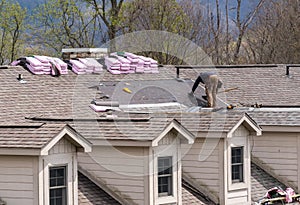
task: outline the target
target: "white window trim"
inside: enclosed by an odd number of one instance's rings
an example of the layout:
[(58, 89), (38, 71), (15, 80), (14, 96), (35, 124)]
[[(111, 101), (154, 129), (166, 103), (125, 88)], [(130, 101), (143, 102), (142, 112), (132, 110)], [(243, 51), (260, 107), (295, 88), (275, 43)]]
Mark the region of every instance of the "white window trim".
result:
[(51, 155), (40, 157), (39, 164), (39, 204), (44, 205), (49, 205), (49, 168), (51, 167), (62, 166), (66, 166), (67, 168), (67, 204), (78, 205), (78, 197), (77, 182), (77, 165), (76, 158), (73, 154), (67, 153), (69, 154), (59, 154)]
[[(173, 203), (181, 204), (178, 200), (178, 184), (182, 182), (178, 182), (178, 181), (180, 177), (180, 172), (178, 171), (181, 166), (178, 161), (178, 154), (180, 148), (178, 145), (179, 141), (177, 138), (172, 145), (161, 145), (157, 147), (154, 148), (153, 167), (154, 172), (153, 176), (154, 186), (153, 185), (154, 190), (154, 194), (155, 204), (157, 205)], [(172, 170), (172, 196), (159, 196), (158, 193), (158, 157), (172, 157), (172, 161), (173, 165)]]
[[(248, 176), (249, 174), (247, 170), (248, 168), (247, 163), (248, 165), (247, 159), (248, 153), (247, 155), (248, 149), (248, 147), (244, 144), (238, 145), (234, 144), (230, 144), (229, 148), (228, 149), (228, 188), (229, 191), (235, 190), (244, 189), (248, 188), (248, 183), (249, 185), (248, 178), (249, 178)], [(232, 179), (232, 163), (231, 152), (231, 148), (235, 148), (233, 147), (243, 147), (243, 182), (233, 182)]]

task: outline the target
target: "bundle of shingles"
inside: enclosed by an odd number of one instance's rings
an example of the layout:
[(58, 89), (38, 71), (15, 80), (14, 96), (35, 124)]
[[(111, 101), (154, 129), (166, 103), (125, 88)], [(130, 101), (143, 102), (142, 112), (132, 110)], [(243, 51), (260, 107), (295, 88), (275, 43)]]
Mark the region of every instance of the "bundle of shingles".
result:
[(43, 74), (56, 76), (62, 74), (67, 74), (68, 72), (67, 68), (67, 64), (61, 60), (62, 59), (51, 57), (34, 55), (36, 56), (30, 56), (22, 58), (20, 58), (12, 62), (11, 65), (16, 66), (14, 65), (19, 65), (23, 66), (28, 69), (28, 70), (34, 74), (38, 75), (42, 75)]
[(94, 73), (101, 73), (103, 69), (103, 65), (98, 62), (95, 58), (79, 58), (77, 59), (73, 59), (69, 61), (72, 68), (72, 71), (77, 74)]
[(31, 56), (20, 58), (12, 62), (11, 65), (16, 66), (16, 65), (20, 65), (24, 67), (34, 74), (39, 75), (45, 74), (48, 75), (57, 76), (63, 74), (68, 74), (68, 64), (74, 73), (78, 74), (93, 73), (98, 73), (102, 72), (103, 68), (102, 64), (99, 63), (96, 59), (92, 58), (83, 58), (75, 59), (65, 62), (62, 60), (58, 58), (45, 56), (33, 55), (35, 56)]
[(115, 53), (111, 53), (109, 56), (105, 57), (105, 64), (107, 68), (108, 71), (113, 74), (118, 74), (139, 73), (158, 73), (158, 62), (154, 59), (142, 56), (127, 52), (117, 52)]

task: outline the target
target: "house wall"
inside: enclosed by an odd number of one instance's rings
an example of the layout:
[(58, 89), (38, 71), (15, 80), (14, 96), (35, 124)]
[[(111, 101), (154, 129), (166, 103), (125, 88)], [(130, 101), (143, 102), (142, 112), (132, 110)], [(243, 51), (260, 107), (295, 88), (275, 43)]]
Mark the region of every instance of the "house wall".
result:
[[(150, 162), (150, 188), (150, 198), (153, 198), (153, 200), (150, 200), (150, 204), (156, 205), (171, 204), (182, 205), (182, 200), (181, 171), (182, 168), (181, 163), (181, 157), (180, 140), (179, 133), (174, 129), (168, 133), (161, 139), (156, 147), (152, 147), (152, 152), (151, 150), (152, 155), (149, 156)], [(172, 157), (172, 194), (169, 196), (159, 196), (158, 191), (158, 157)]]
[[(225, 185), (225, 204), (227, 205), (251, 204), (251, 166), (250, 143), (249, 138), (250, 134), (249, 132), (244, 126), (240, 125), (235, 131), (232, 135), (232, 137), (227, 139), (227, 150), (225, 147), (225, 152), (228, 159), (223, 160), (227, 162), (227, 177)], [(244, 150), (243, 171), (244, 181), (240, 183), (233, 183), (231, 180), (231, 147), (239, 147), (244, 146)]]
[(295, 133), (281, 133), (263, 132), (263, 135), (258, 137), (254, 137), (252, 144), (252, 150), (251, 152), (253, 156), (258, 158), (262, 163), (264, 165), (271, 169), (271, 171), (285, 181), (292, 185), (299, 190), (299, 178), (300, 172), (299, 163), (300, 145), (299, 134)]
[(78, 163), (80, 167), (95, 179), (97, 183), (105, 189), (106, 187), (123, 200), (130, 204), (136, 204), (140, 205), (147, 204), (149, 192), (147, 184), (148, 182), (148, 176), (144, 176), (144, 173), (148, 173), (148, 158), (149, 148), (143, 147), (120, 147), (94, 146), (91, 153), (85, 154), (80, 153), (78, 159)]
[(78, 205), (78, 194), (77, 163), (77, 156), (76, 147), (65, 138), (62, 138), (49, 150), (48, 155), (39, 157), (39, 170), (38, 174), (39, 184), (39, 199), (35, 201), (39, 201), (39, 204), (48, 205), (49, 203), (49, 168), (53, 166), (67, 166), (67, 196), (68, 204)]
[(37, 176), (38, 166), (37, 168), (38, 162), (38, 157), (8, 156), (0, 156), (0, 198), (5, 201), (9, 205), (38, 205), (38, 185)]
[(192, 146), (190, 145), (181, 145), (182, 161), (182, 171), (185, 178), (190, 180), (193, 185), (211, 198), (217, 200), (219, 203), (220, 199), (219, 195), (222, 191), (223, 159), (223, 150), (224, 148), (223, 143), (223, 139), (208, 139), (205, 144), (205, 138), (197, 138)]

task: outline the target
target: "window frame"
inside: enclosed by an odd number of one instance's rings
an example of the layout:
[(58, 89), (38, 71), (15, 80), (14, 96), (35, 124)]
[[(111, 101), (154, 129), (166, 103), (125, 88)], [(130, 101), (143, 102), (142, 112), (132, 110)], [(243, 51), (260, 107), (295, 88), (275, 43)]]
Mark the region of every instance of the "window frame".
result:
[[(67, 205), (68, 203), (68, 178), (67, 174), (68, 166), (66, 165), (63, 165), (59, 166), (49, 166), (49, 204), (51, 205), (51, 190), (53, 190), (64, 189), (65, 195), (63, 201), (63, 205)], [(64, 175), (63, 181), (63, 185), (57, 186), (51, 186), (51, 171), (55, 169), (63, 169)]]
[[(157, 178), (158, 183), (157, 184), (158, 193), (158, 197), (162, 197), (173, 196), (173, 189), (174, 191), (173, 184), (173, 157), (171, 156), (165, 156), (163, 157), (158, 157), (157, 160), (158, 165), (157, 167), (157, 174), (158, 180)], [(160, 164), (160, 160), (167, 160), (165, 159), (169, 160), (170, 167), (167, 167), (163, 166), (162, 168), (169, 169), (170, 169), (170, 173), (168, 173), (160, 174), (159, 168), (160, 169), (161, 167), (159, 165)], [(167, 183), (168, 189), (167, 187), (168, 191), (166, 192), (160, 192), (160, 179), (162, 179), (163, 178), (167, 178), (168, 184)]]
[(50, 176), (49, 167), (58, 166), (66, 166), (67, 186), (68, 188), (66, 193), (67, 195), (67, 200), (68, 204), (71, 204), (78, 205), (78, 201), (76, 197), (78, 195), (77, 174), (77, 162), (75, 154), (66, 153), (64, 154), (57, 154), (44, 156), (40, 157), (39, 162), (40, 171), (39, 172), (39, 184), (40, 188), (39, 195), (40, 203), (46, 205), (50, 205), (50, 196), (49, 189), (50, 185), (49, 176)]
[[(244, 183), (245, 180), (244, 175), (245, 177), (244, 164), (244, 146), (240, 146), (236, 147), (231, 147), (231, 165), (230, 163), (231, 169), (231, 180), (233, 184), (236, 183)], [(240, 153), (241, 153), (239, 157), (241, 162), (233, 162), (233, 150), (235, 149), (240, 149)], [(238, 168), (239, 174), (238, 172), (239, 177), (236, 179), (234, 179), (234, 172), (233, 167), (238, 167)], [(236, 155), (235, 157), (237, 158)]]
[[(153, 155), (149, 155), (150, 164), (149, 169), (150, 167), (150, 181), (151, 179), (150, 188), (150, 197), (153, 196), (153, 204), (157, 205), (164, 204), (168, 204), (177, 203), (182, 200), (181, 199), (181, 159), (180, 140), (181, 139), (177, 138), (171, 144), (165, 145), (160, 145), (156, 147), (151, 147), (149, 151), (153, 153)], [(169, 157), (167, 156), (172, 156), (172, 177), (173, 175), (172, 182), (172, 195), (168, 196), (159, 196), (158, 193), (158, 176), (157, 178), (158, 172), (158, 157)]]

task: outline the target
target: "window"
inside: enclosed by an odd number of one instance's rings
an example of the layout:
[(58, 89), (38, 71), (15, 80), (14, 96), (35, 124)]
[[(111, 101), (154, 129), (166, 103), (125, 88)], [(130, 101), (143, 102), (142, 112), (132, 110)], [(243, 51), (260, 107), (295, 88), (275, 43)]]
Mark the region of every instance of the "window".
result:
[(172, 171), (173, 173), (172, 166), (172, 157), (159, 157), (158, 160), (158, 195), (161, 196), (168, 196), (172, 195), (173, 190), (172, 187)]
[(237, 183), (242, 182), (244, 181), (243, 177), (243, 147), (232, 147), (231, 150), (231, 169), (232, 179), (232, 183)]
[(67, 167), (65, 166), (62, 166), (58, 167), (50, 167), (49, 170), (49, 182), (50, 186), (49, 187), (50, 191), (50, 195), (49, 199), (50, 201), (50, 205), (67, 205), (67, 178), (66, 173)]

